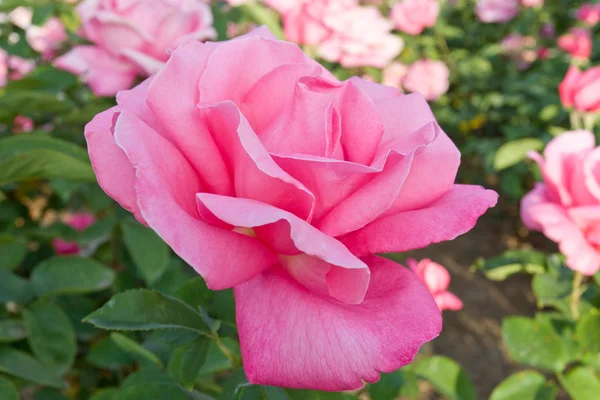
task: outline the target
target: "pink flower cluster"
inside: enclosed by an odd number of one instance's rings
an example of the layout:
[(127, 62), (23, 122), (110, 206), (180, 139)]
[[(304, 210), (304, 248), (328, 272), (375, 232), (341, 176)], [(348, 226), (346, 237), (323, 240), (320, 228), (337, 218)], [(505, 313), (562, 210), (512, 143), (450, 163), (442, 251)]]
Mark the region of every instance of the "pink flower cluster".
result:
[(303, 45), (315, 46), (319, 56), (328, 61), (341, 63), (344, 67), (372, 66), (382, 68), (398, 55), (403, 48), (403, 40), (390, 32), (394, 26), (393, 22), (383, 17), (378, 9), (373, 6), (360, 6), (357, 0), (264, 0), (267, 4), (282, 14), (285, 35), (287, 39)]
[(586, 131), (574, 131), (562, 134), (550, 142), (544, 151), (543, 157), (537, 153), (531, 153), (530, 157), (537, 162), (542, 172), (543, 182), (537, 184), (533, 190), (523, 198), (521, 205), (521, 214), (524, 224), (531, 229), (541, 231), (549, 238), (559, 244), (560, 251), (566, 256), (567, 267), (587, 275), (592, 275), (600, 269), (600, 194), (600, 148), (596, 147), (593, 133)]
[(572, 66), (568, 71), (564, 79), (559, 86), (559, 92), (562, 104), (568, 108), (573, 108), (578, 111), (582, 112), (593, 113), (600, 112), (600, 66), (591, 68), (582, 73), (577, 67)]
[(96, 94), (102, 96), (112, 96), (119, 90), (129, 88), (138, 76), (145, 76), (156, 72), (169, 57), (168, 50), (189, 39), (198, 39), (203, 40), (215, 37), (216, 33), (212, 25), (213, 20), (210, 8), (205, 2), (193, 0), (85, 0), (76, 7), (83, 25), (80, 33), (94, 44), (77, 46), (65, 55), (55, 61), (58, 67), (82, 76)]
[[(496, 203), (498, 194), (480, 187), (454, 184), (461, 154), (436, 121), (425, 99), (419, 94), (403, 95), (399, 90), (356, 78), (341, 82), (292, 43), (277, 40), (263, 27), (227, 42), (190, 41), (178, 47), (158, 73), (136, 87), (117, 94), (118, 105), (96, 116), (85, 128), (92, 166), (103, 189), (141, 222), (156, 231), (214, 289), (234, 288), (236, 317), (245, 372), (251, 383), (331, 391), (354, 390), (412, 361), (420, 346), (440, 334), (441, 313), (433, 298), (416, 275), (400, 265), (374, 254), (393, 251), (405, 251), (453, 238), (471, 229), (479, 216)], [(437, 295), (443, 293), (443, 280), (435, 287)]]
[(501, 43), (504, 55), (514, 61), (517, 65), (519, 69), (526, 69), (537, 59), (540, 54), (536, 49), (536, 39), (532, 36), (524, 36), (518, 33), (514, 33), (506, 36)]
[(383, 70), (382, 82), (383, 84), (412, 92), (417, 92), (421, 94), (428, 100), (432, 101), (436, 100), (448, 91), (449, 87), (449, 77), (450, 71), (444, 62), (424, 59), (415, 62), (409, 66), (399, 63), (392, 63)]

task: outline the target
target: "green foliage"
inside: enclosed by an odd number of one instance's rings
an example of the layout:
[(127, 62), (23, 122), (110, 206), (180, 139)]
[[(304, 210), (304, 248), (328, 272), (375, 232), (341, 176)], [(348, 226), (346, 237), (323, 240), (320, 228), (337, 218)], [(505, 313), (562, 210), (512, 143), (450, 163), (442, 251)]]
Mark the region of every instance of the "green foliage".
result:
[(512, 375), (499, 384), (495, 389), (491, 395), (490, 400), (510, 400), (514, 399), (527, 400), (551, 400), (555, 399), (557, 390), (556, 386), (551, 383), (547, 382), (545, 377), (540, 372), (529, 370), (521, 371)]
[(435, 356), (423, 360), (415, 364), (412, 369), (415, 374), (431, 383), (440, 393), (454, 400), (471, 400), (476, 398), (474, 389), (470, 380), (460, 365), (454, 361), (448, 358), (440, 356)]

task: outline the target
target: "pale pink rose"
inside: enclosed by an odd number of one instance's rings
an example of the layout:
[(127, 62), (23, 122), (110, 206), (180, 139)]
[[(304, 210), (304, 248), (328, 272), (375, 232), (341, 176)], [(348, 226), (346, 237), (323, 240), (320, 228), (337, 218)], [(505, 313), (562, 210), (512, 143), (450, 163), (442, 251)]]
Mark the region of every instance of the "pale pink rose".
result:
[(394, 62), (386, 67), (382, 72), (382, 84), (400, 89), (402, 89), (402, 81), (408, 70), (408, 66), (399, 62)]
[(559, 37), (558, 42), (558, 46), (573, 57), (581, 59), (589, 59), (592, 49), (592, 45), (591, 32), (587, 29), (574, 27), (570, 29), (568, 33)]
[(559, 244), (559, 249), (566, 257), (566, 262), (568, 267), (585, 275), (592, 275), (600, 269), (600, 194), (600, 148), (595, 147), (595, 139), (593, 133), (586, 131), (574, 131), (562, 134), (551, 141), (545, 149), (543, 158), (539, 153), (531, 153), (530, 157), (537, 161), (542, 173), (543, 183), (537, 183), (534, 189), (523, 198), (521, 205), (521, 216), (524, 223), (529, 229), (541, 231), (550, 239)]
[(590, 26), (596, 25), (600, 20), (600, 3), (594, 4), (590, 3), (586, 3), (577, 10), (576, 14), (576, 18), (581, 21)]
[(27, 117), (20, 115), (19, 115), (14, 118), (13, 123), (13, 130), (12, 128), (13, 133), (21, 133), (28, 132), (32, 131), (34, 127), (34, 123), (33, 120)]
[(582, 73), (576, 66), (571, 66), (564, 79), (559, 86), (559, 92), (561, 101), (566, 108), (573, 108), (578, 111), (593, 113), (600, 112), (600, 66), (591, 68)]
[(413, 92), (419, 92), (428, 100), (436, 100), (448, 91), (449, 85), (449, 70), (445, 63), (441, 61), (436, 61), (424, 59), (414, 62), (408, 69), (403, 79), (403, 85), (406, 90)]
[(302, 44), (316, 46), (318, 55), (330, 62), (338, 62), (345, 67), (374, 66), (382, 68), (400, 53), (403, 47), (402, 39), (390, 33), (393, 28), (393, 23), (383, 17), (376, 7), (360, 7), (356, 0), (300, 0), (292, 6), (286, 2), (271, 1), (270, 4), (283, 13), (284, 29), (287, 39)]
[(504, 55), (513, 60), (517, 65), (519, 69), (527, 69), (537, 58), (537, 51), (535, 50), (536, 40), (533, 36), (524, 36), (518, 33), (514, 33), (506, 36), (503, 40), (501, 44)]
[(525, 7), (542, 7), (544, 4), (544, 0), (521, 0), (521, 4)]
[[(63, 222), (67, 225), (79, 232), (83, 232), (90, 226), (95, 223), (96, 219), (94, 215), (88, 212), (81, 212), (79, 213), (74, 213), (69, 215), (64, 218)], [(56, 253), (62, 255), (78, 254), (80, 251), (79, 245), (75, 242), (66, 241), (60, 238), (56, 238), (52, 241), (52, 245)]]
[(31, 26), (26, 31), (26, 39), (31, 48), (41, 54), (44, 59), (49, 59), (53, 57), (62, 44), (67, 38), (66, 32), (62, 23), (58, 18), (52, 17), (45, 22), (43, 26)]
[(168, 50), (176, 48), (180, 44), (190, 39), (204, 40), (215, 37), (216, 33), (212, 25), (212, 14), (208, 4), (194, 0), (85, 0), (76, 7), (82, 22), (82, 35), (94, 45), (76, 46), (73, 50), (56, 60), (56, 66), (82, 76), (97, 95), (113, 95), (119, 90), (129, 88), (138, 76), (145, 76), (155, 73), (169, 57)]
[(403, 32), (413, 35), (419, 34), (426, 28), (434, 26), (437, 20), (440, 10), (440, 5), (438, 0), (402, 0), (394, 6), (391, 12), (391, 17), (394, 22), (397, 29)]
[(476, 14), (481, 21), (485, 23), (498, 23), (510, 21), (519, 13), (519, 0), (478, 0), (476, 6)]
[(6, 86), (9, 79), (14, 80), (19, 79), (26, 75), (35, 68), (35, 64), (33, 61), (24, 59), (16, 56), (10, 55), (4, 50), (0, 48), (0, 88)]
[(12, 10), (8, 15), (8, 19), (10, 22), (24, 30), (25, 30), (31, 26), (32, 19), (33, 15), (33, 11), (31, 8), (20, 6)]
[(96, 116), (86, 127), (86, 137), (92, 164), (102, 188), (140, 221), (150, 227), (205, 279), (210, 289), (234, 288), (237, 322), (245, 370), (250, 383), (334, 391), (356, 389), (379, 379), (379, 372), (390, 372), (410, 362), (422, 344), (437, 336), (441, 328), (440, 312), (428, 291), (410, 271), (373, 253), (409, 250), (456, 237), (472, 228), (479, 216), (496, 203), (497, 194), (477, 186), (453, 184), (461, 155), (435, 120), (425, 100), (420, 94), (404, 95), (396, 89), (354, 78), (341, 82), (291, 43), (276, 40), (264, 27), (232, 40), (215, 43), (189, 42), (177, 48), (161, 71), (135, 88), (117, 94), (117, 106)]
[(458, 311), (463, 308), (463, 302), (455, 295), (448, 290), (451, 278), (449, 273), (443, 266), (428, 259), (424, 259), (418, 262), (414, 259), (408, 259), (407, 263), (409, 267), (419, 278), (425, 285), (432, 295), (438, 306), (441, 311), (448, 310)]

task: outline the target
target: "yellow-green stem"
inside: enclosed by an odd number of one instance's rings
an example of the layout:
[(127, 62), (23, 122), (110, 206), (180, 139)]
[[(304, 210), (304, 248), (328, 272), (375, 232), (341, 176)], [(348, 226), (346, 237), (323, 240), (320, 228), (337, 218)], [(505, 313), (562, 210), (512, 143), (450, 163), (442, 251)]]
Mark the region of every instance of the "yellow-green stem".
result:
[(583, 292), (582, 288), (583, 276), (580, 272), (575, 272), (574, 276), (570, 301), (570, 308), (573, 319), (577, 320), (579, 317), (579, 304), (581, 296)]
[(220, 350), (231, 362), (232, 366), (234, 369), (241, 368), (242, 364), (241, 359), (240, 359), (226, 346), (222, 343), (219, 337), (215, 335), (212, 339), (216, 342), (215, 343)]

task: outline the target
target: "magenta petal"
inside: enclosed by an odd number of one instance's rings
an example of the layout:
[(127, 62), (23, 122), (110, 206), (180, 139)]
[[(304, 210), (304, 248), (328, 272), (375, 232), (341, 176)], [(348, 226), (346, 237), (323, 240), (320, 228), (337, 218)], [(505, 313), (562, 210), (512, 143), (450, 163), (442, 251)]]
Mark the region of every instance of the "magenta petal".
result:
[[(278, 235), (266, 236), (261, 235), (259, 230), (255, 229), (261, 239), (275, 238), (279, 241), (269, 243), (275, 252), (280, 252), (278, 245), (282, 236), (289, 237), (294, 247), (304, 255), (284, 257), (282, 263), (292, 270), (292, 274), (312, 289), (319, 290), (319, 287), (313, 287), (319, 283), (329, 283), (328, 288), (329, 294), (343, 301), (359, 303), (363, 298), (369, 283), (369, 272), (367, 266), (357, 258), (343, 245), (335, 239), (323, 233), (305, 221), (290, 213), (267, 204), (252, 200), (222, 196), (205, 193), (197, 194), (199, 208), (205, 208), (222, 221), (233, 226), (244, 228), (272, 227), (270, 225), (284, 221), (289, 227), (284, 231), (280, 223), (276, 226)], [(308, 282), (307, 272), (323, 276), (315, 281)], [(331, 266), (339, 267), (337, 272), (332, 272)], [(305, 258), (309, 255), (315, 259)]]
[(452, 293), (447, 291), (438, 294), (433, 297), (440, 310), (448, 310), (457, 311), (463, 309), (463, 304), (462, 300)]
[(252, 278), (277, 261), (276, 255), (256, 239), (230, 231), (215, 227), (199, 219), (195, 195), (202, 190), (200, 182), (194, 171), (184, 156), (170, 143), (132, 114), (127, 112), (122, 112), (117, 121), (115, 132), (116, 143), (124, 150), (135, 169), (137, 178), (135, 186), (142, 215), (147, 222), (175, 252), (203, 276), (210, 288), (217, 290), (235, 286)]
[(406, 251), (425, 247), (431, 244), (453, 239), (473, 228), (478, 218), (489, 208), (496, 204), (498, 196), (495, 192), (473, 185), (455, 185), (450, 191), (431, 204), (421, 209), (403, 212), (383, 218), (372, 223), (360, 230), (345, 236), (341, 240), (353, 253), (360, 256), (384, 252), (391, 252)]
[(95, 116), (85, 127), (85, 134), (91, 162), (99, 184), (105, 192), (124, 208), (132, 213), (141, 223), (145, 223), (138, 206), (135, 188), (135, 171), (122, 149), (118, 147), (113, 136), (114, 122), (117, 118), (120, 111), (118, 107), (114, 107)]
[(391, 372), (411, 362), (421, 346), (438, 335), (442, 326), (441, 314), (431, 295), (414, 274), (405, 268), (381, 257), (371, 256), (364, 259), (372, 271), (372, 279), (364, 301), (359, 305), (346, 305), (304, 288), (280, 268), (271, 268), (253, 280), (235, 288), (237, 322), (245, 371), (250, 383), (331, 391), (354, 390), (363, 387), (365, 382), (377, 382), (380, 372)]

